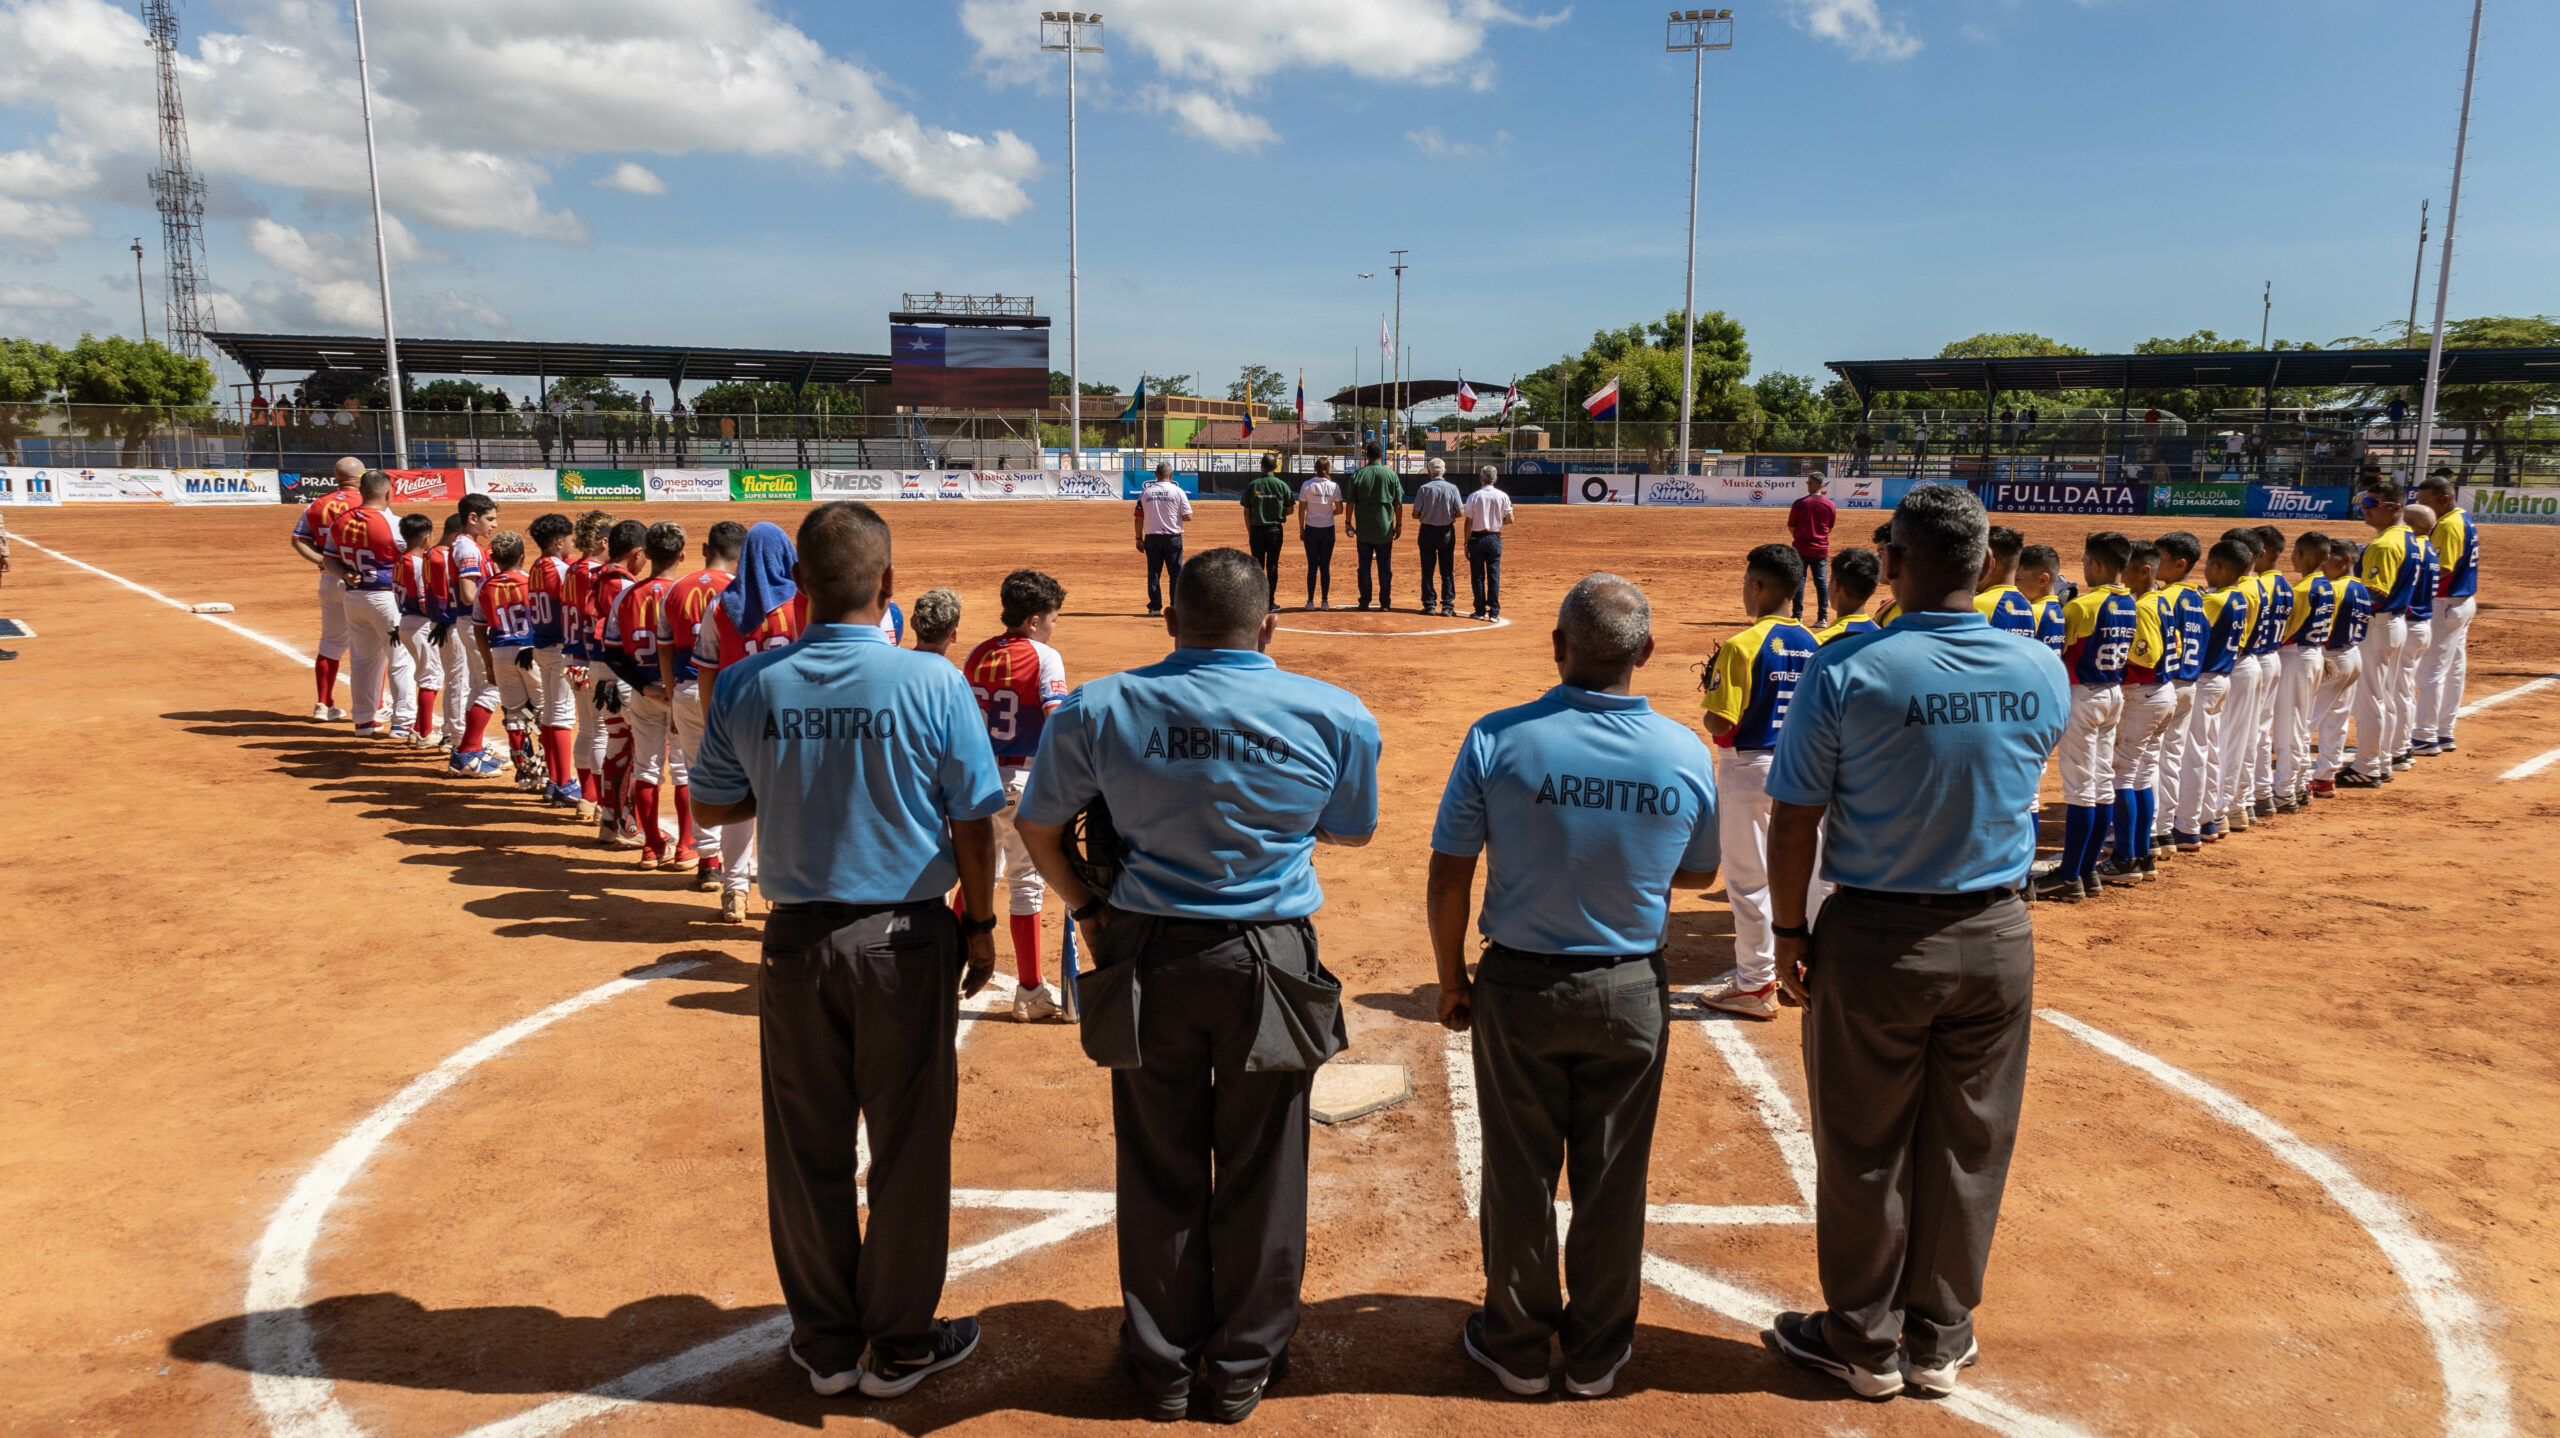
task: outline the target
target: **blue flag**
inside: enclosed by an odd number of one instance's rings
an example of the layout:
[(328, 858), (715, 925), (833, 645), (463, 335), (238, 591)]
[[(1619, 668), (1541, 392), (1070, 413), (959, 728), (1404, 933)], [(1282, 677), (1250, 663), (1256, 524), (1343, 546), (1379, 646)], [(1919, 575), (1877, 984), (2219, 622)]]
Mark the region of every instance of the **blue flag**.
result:
[(1136, 422), (1140, 417), (1146, 401), (1146, 378), (1142, 375), (1130, 406), (1120, 417), (1120, 421), (1124, 423)]

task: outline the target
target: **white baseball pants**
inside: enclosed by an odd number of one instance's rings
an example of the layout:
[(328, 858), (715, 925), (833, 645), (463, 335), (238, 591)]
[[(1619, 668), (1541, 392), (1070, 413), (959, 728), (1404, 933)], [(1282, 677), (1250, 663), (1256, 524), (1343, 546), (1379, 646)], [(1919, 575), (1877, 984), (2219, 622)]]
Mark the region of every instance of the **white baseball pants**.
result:
[(1005, 790), (1005, 807), (994, 816), (993, 830), (996, 842), (996, 883), (1008, 898), (1008, 914), (1020, 916), (1041, 914), (1045, 899), (1045, 882), (1032, 862), (1016, 826), (1019, 804), (1029, 782), (1031, 770), (1028, 764), (1006, 764), (999, 766)]
[(2056, 755), (2066, 804), (2082, 807), (2113, 805), (2115, 788), (2114, 765), (2115, 744), (2126, 700), (2121, 685), (2072, 685), (2069, 712)]
[(533, 651), (521, 646), (496, 647), (491, 651), (493, 660), (492, 685), (496, 695), (496, 703), (509, 729), (520, 732), (517, 711), (535, 705), (539, 686), (538, 669), (528, 670), (519, 663), (519, 656)]
[(585, 660), (569, 661), (573, 667), (584, 667), (587, 677), (583, 682), (571, 681), (576, 718), (576, 731), (573, 738), (572, 751), (582, 769), (590, 773), (600, 772), (602, 766), (606, 745), (603, 717), (594, 705), (593, 692), (602, 670), (601, 666), (585, 667)]
[(2256, 748), (2252, 756), (2252, 787), (2247, 796), (2262, 801), (2273, 800), (2277, 791), (2276, 778), (2279, 750), (2276, 716), (2282, 688), (2280, 651), (2259, 655), (2259, 694), (2256, 702), (2257, 734)]
[(1733, 917), (1735, 982), (1742, 989), (1760, 989), (1775, 981), (1775, 940), (1769, 903), (1768, 841), (1771, 807), (1766, 788), (1774, 751), (1725, 749), (1716, 748), (1716, 784), (1724, 886)]
[(434, 621), (422, 615), (404, 613), (400, 617), (398, 634), (400, 647), (407, 655), (413, 671), (415, 691), (409, 709), (402, 711), (412, 714), (411, 726), (415, 733), (432, 738), (437, 731), (437, 715), (424, 712), (417, 703), (430, 683), (440, 679), (442, 671), (442, 655), (428, 642)]
[(346, 590), (341, 612), (352, 656), (350, 712), (358, 729), (388, 728), (416, 706), (415, 673), (408, 651), (397, 640), (400, 621), (396, 596), (389, 591)]
[(2378, 613), (2373, 616), (2359, 651), (2362, 672), (2357, 686), (2353, 708), (2358, 753), (2355, 768), (2369, 777), (2380, 778), (2389, 770), (2395, 750), (2393, 726), (2397, 705), (2391, 690), (2407, 640), (2407, 627), (2403, 615)]
[[(567, 673), (568, 664), (558, 645), (535, 649), (538, 683), (538, 693), (534, 701), (540, 726), (546, 728), (567, 728), (578, 722), (579, 711)], [(554, 775), (554, 784), (568, 784), (574, 776)]]
[(440, 706), (443, 712), (441, 734), (458, 743), (463, 732), (471, 699), (471, 660), (466, 654), (466, 643), (461, 620), (455, 620), (449, 625), (446, 638), (438, 655), (441, 668)]
[[(2176, 708), (2175, 686), (2166, 682), (2146, 685), (2127, 684), (2121, 688), (2121, 710), (2114, 739), (2111, 763), (2112, 789), (2138, 791), (2158, 788), (2164, 737)], [(2131, 853), (2130, 836), (2119, 836), (2126, 841), (2118, 853)]]
[[(689, 774), (689, 766), (697, 754), (703, 737), (705, 721), (700, 681), (697, 677), (677, 683), (672, 694), (671, 719), (675, 768), (679, 775)], [(723, 857), (722, 826), (704, 826), (696, 820), (691, 834), (679, 836), (679, 843), (693, 847), (699, 859), (719, 859)], [(676, 782), (686, 783), (681, 776)]]
[(670, 764), (668, 750), (672, 726), (671, 708), (667, 696), (632, 693), (626, 703), (625, 716), (631, 731), (633, 750), (632, 783), (651, 786), (666, 782), (682, 785), (689, 781), (681, 754)]
[(2396, 680), (2392, 691), (2399, 704), (2394, 731), (2393, 750), (2395, 754), (2408, 750), (2413, 745), (2418, 707), (2418, 683), (2421, 664), (2432, 637), (2432, 620), (2412, 620), (2407, 623), (2406, 637), (2399, 659), (2400, 677)]
[(491, 673), (476, 636), (484, 626), (473, 620), (457, 619), (454, 624), (454, 637), (460, 641), (464, 657), (466, 708), (498, 709), (500, 702), (496, 679)]
[(2289, 644), (2279, 651), (2273, 714), (2275, 753), (2275, 793), (2298, 796), (2307, 782), (2316, 749), (2315, 698), (2321, 667), (2320, 651)]
[(2352, 646), (2325, 650), (2313, 706), (2316, 714), (2317, 752), (2313, 773), (2315, 781), (2333, 781), (2344, 764), (2344, 745), (2358, 690), (2362, 667), (2360, 650)]
[(2211, 801), (2210, 814), (2219, 819), (2235, 808), (2253, 801), (2255, 789), (2253, 768), (2257, 749), (2259, 704), (2264, 692), (2263, 671), (2256, 656), (2236, 657), (2221, 720), (2220, 783)]
[(2175, 828), (2177, 809), (2182, 792), (2185, 758), (2189, 748), (2196, 684), (2190, 680), (2171, 683), (2172, 712), (2163, 730), (2157, 769), (2154, 827), (2154, 838), (2166, 840)]
[(339, 578), (324, 569), (320, 571), (316, 597), (320, 613), (320, 636), (316, 657), (344, 662), (350, 652), (350, 635), (345, 604), (346, 587)]
[(2200, 836), (2203, 825), (2223, 812), (2214, 802), (2221, 783), (2221, 728), (2229, 692), (2229, 675), (2205, 674), (2194, 684), (2185, 751), (2182, 758), (2174, 832)]
[(2467, 680), (2467, 633), (2476, 612), (2476, 595), (2452, 601), (2439, 599), (2425, 651), (2418, 668), (2418, 702), (2413, 735), (2414, 741), (2451, 743)]

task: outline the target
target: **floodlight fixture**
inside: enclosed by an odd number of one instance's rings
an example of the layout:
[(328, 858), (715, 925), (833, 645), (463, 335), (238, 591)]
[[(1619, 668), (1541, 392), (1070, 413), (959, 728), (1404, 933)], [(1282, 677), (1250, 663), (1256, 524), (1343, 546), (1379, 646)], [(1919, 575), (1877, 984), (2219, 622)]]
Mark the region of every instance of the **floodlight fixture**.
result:
[(1077, 55), (1104, 53), (1105, 35), (1103, 17), (1100, 13), (1049, 11), (1041, 13), (1041, 50), (1065, 53), (1067, 60), (1068, 131), (1067, 150), (1069, 274), (1067, 314), (1069, 361), (1069, 456), (1071, 467), (1081, 470), (1082, 456), (1080, 357), (1078, 319), (1080, 276), (1078, 239)]

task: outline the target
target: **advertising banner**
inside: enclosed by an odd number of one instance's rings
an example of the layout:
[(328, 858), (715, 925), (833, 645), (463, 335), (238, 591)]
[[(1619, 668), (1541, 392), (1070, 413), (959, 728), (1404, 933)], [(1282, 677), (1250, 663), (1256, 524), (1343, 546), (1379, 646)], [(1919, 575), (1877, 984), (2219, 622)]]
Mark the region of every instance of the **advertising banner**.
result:
[(642, 471), (634, 469), (564, 469), (557, 472), (558, 497), (564, 501), (641, 499), (644, 493)]
[(2352, 517), (2351, 503), (2353, 492), (2349, 486), (2321, 486), (2305, 487), (2263, 485), (2231, 487), (2247, 489), (2246, 517), (2264, 519), (2311, 519), (2338, 520)]
[(2560, 525), (2560, 488), (2526, 489), (2464, 485), (2459, 492), (2460, 506), (2476, 520), (2488, 523), (2510, 523)]
[(730, 471), (726, 469), (651, 469), (643, 472), (645, 499), (651, 502), (727, 502), (730, 497)]
[(392, 482), (391, 504), (395, 507), (459, 500), (465, 492), (464, 471), (458, 468), (440, 469), (385, 470)]
[(167, 470), (52, 470), (61, 480), (61, 502), (69, 504), (109, 503), (174, 503), (174, 476)]
[(1117, 500), (1122, 498), (1123, 473), (1116, 471), (1082, 471), (1062, 470), (1048, 473), (1054, 491), (1051, 497), (1067, 500)]
[(850, 500), (877, 502), (900, 498), (901, 476), (898, 472), (857, 470), (817, 469), (809, 472), (811, 497), (819, 501)]
[(2148, 513), (2155, 515), (2198, 517), (2244, 517), (2250, 512), (2246, 485), (2207, 483), (2166, 483), (2148, 485)]
[(221, 469), (175, 470), (177, 485), (174, 498), (180, 505), (264, 505), (282, 502), (278, 472), (270, 470)]
[(1569, 505), (1631, 505), (1637, 502), (1639, 483), (1651, 476), (1580, 473), (1569, 473), (1564, 477), (1564, 498)]
[(1646, 505), (1785, 508), (1808, 492), (1801, 478), (1730, 475), (1673, 476), (1646, 475), (1638, 480), (1639, 502)]
[(466, 493), (485, 495), (504, 502), (552, 502), (559, 498), (556, 472), (549, 469), (469, 469), (464, 472)]
[(52, 506), (61, 503), (60, 490), (62, 471), (46, 468), (16, 467), (0, 467), (0, 505), (25, 506)]
[(2022, 482), (1986, 480), (1972, 482), (1971, 488), (1992, 512), (2131, 516), (2143, 513), (2143, 488), (2119, 483), (2054, 481)]
[(1838, 477), (1830, 480), (1825, 493), (1840, 509), (1876, 509), (1886, 507), (1885, 493), (1888, 481), (1874, 477)]
[[(1125, 471), (1119, 478), (1121, 492), (1119, 497), (1133, 501), (1153, 478), (1152, 467), (1145, 469)], [(1199, 477), (1196, 471), (1175, 470), (1169, 477), (1188, 496), (1196, 499), (1199, 495)], [(1347, 480), (1348, 475), (1337, 475), (1337, 481)]]
[(806, 502), (812, 499), (811, 471), (791, 469), (787, 470), (734, 470), (726, 472), (728, 497), (737, 502)]
[[(808, 472), (809, 497), (819, 500), (855, 499), (871, 502), (918, 500), (986, 501), (1048, 499), (1115, 501), (1134, 497), (1152, 472), (1082, 471), (909, 471), (813, 470)], [(1198, 496), (1198, 475), (1179, 472), (1172, 477), (1187, 495)]]

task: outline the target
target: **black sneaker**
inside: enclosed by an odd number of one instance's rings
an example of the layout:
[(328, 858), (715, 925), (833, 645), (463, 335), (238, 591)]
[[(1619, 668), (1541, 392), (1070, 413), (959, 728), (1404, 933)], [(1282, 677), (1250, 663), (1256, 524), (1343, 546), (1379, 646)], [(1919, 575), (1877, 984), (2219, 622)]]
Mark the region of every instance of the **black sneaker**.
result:
[(2057, 872), (2049, 874), (2036, 881), (2033, 887), (2033, 895), (2036, 900), (2047, 902), (2076, 903), (2084, 896), (2079, 877), (2063, 875)]
[(1821, 1333), (1821, 1314), (1780, 1313), (1772, 1327), (1761, 1332), (1763, 1345), (1800, 1366), (1838, 1378), (1857, 1396), (1879, 1402), (1901, 1394), (1905, 1380), (1898, 1366), (1882, 1373), (1863, 1369), (1838, 1356)]
[(2356, 769), (2341, 770), (2335, 780), (2336, 787), (2343, 789), (2371, 789), (2379, 787), (2381, 781)]
[(2103, 897), (2107, 885), (2096, 869), (2081, 876), (2078, 881), (2084, 898), (2095, 899)]
[(2144, 882), (2155, 881), (2157, 876), (2157, 864), (2156, 853), (2145, 853), (2137, 861), (2141, 878)]
[(966, 1317), (954, 1320), (936, 1320), (932, 1349), (920, 1355), (901, 1357), (886, 1354), (875, 1344), (859, 1385), (866, 1397), (886, 1399), (904, 1395), (932, 1374), (954, 1366), (967, 1359), (979, 1344), (979, 1325), (975, 1319)]
[(2117, 857), (2102, 862), (2096, 871), (2096, 876), (2103, 886), (2122, 886), (2140, 882), (2141, 869), (2138, 861)]
[(1484, 1321), (1482, 1311), (1470, 1315), (1462, 1328), (1461, 1347), (1466, 1356), (1494, 1375), (1506, 1391), (1516, 1396), (1527, 1397), (1541, 1396), (1548, 1392), (1551, 1381), (1549, 1375), (1543, 1372), (1532, 1378), (1515, 1374), (1490, 1355), (1482, 1341)]
[(1123, 1367), (1133, 1385), (1138, 1388), (1146, 1403), (1143, 1415), (1150, 1422), (1182, 1422), (1189, 1417), (1189, 1400), (1188, 1390), (1169, 1395), (1156, 1393), (1140, 1375), (1135, 1361), (1124, 1354)]
[(1241, 1423), (1251, 1416), (1270, 1387), (1286, 1377), (1289, 1366), (1288, 1354), (1286, 1349), (1274, 1359), (1263, 1380), (1238, 1394), (1218, 1397), (1213, 1403), (1209, 1415), (1213, 1421), (1228, 1424)]

